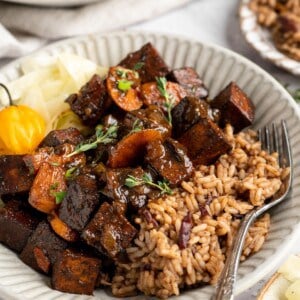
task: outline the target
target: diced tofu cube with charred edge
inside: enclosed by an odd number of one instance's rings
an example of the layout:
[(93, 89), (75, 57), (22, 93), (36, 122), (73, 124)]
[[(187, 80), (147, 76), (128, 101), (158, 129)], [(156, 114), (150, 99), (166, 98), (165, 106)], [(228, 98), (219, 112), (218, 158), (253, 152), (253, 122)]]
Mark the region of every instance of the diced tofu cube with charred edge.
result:
[(104, 202), (100, 207), (98, 211), (84, 230), (82, 234), (82, 237), (85, 242), (99, 251), (105, 254), (114, 259), (116, 259), (124, 253), (125, 249), (129, 246), (137, 231), (129, 222), (124, 216), (120, 214), (115, 210), (113, 206), (106, 202)]
[(216, 108), (220, 110), (220, 120), (219, 124), (223, 127), (229, 122), (234, 128), (234, 132), (238, 132), (244, 128), (251, 125), (254, 121), (255, 109), (253, 104), (251, 100), (247, 96), (239, 87), (235, 82), (231, 82), (230, 84), (217, 95), (211, 103), (211, 108)]
[(4, 155), (0, 157), (0, 196), (2, 195), (18, 193), (27, 192), (29, 191), (32, 185), (33, 179), (33, 175), (24, 163), (22, 155)]
[(26, 245), (20, 255), (21, 260), (32, 268), (36, 270), (41, 272), (48, 273), (51, 271), (51, 268), (57, 259), (62, 253), (67, 246), (67, 242), (66, 242), (55, 234), (52, 230), (50, 226), (46, 221), (41, 221), (33, 233), (28, 240)]
[(171, 133), (171, 127), (164, 115), (158, 107), (154, 105), (151, 105), (145, 109), (141, 109), (130, 112), (126, 114), (123, 123), (128, 133), (131, 131), (137, 131), (143, 129), (154, 129), (160, 132), (164, 138), (170, 137)]
[(131, 53), (126, 56), (118, 65), (122, 66), (129, 69), (135, 69), (139, 73), (142, 83), (154, 81), (156, 77), (165, 77), (169, 73), (169, 69), (167, 65), (162, 58), (158, 52), (151, 43), (146, 43), (148, 44), (143, 45), (141, 49)]
[(69, 96), (65, 101), (70, 104), (72, 111), (80, 117), (84, 124), (91, 126), (96, 125), (107, 109), (110, 105), (111, 101), (108, 96), (105, 83), (99, 76), (95, 74), (80, 90), (78, 94), (73, 94)]
[(173, 126), (172, 133), (175, 138), (179, 137), (201, 119), (208, 117), (208, 112), (209, 106), (205, 101), (192, 97), (186, 97), (177, 105), (173, 108), (172, 113), (172, 122)]
[(128, 167), (137, 165), (142, 159), (145, 153), (146, 149), (146, 145), (151, 142), (161, 140), (162, 136), (160, 132), (154, 129), (146, 129), (130, 133), (121, 140), (113, 147), (112, 147), (109, 155), (108, 164), (109, 167), (116, 168)]
[(181, 144), (174, 140), (168, 137), (164, 142), (160, 141), (152, 142), (147, 145), (147, 152), (145, 158), (145, 162), (155, 169), (159, 175), (168, 181), (170, 185), (174, 186), (178, 184), (182, 181), (189, 177), (193, 171), (193, 165), (186, 153), (186, 149)]
[(97, 184), (96, 180), (92, 175), (88, 174), (80, 174), (69, 182), (66, 195), (60, 206), (59, 211), (59, 218), (63, 221), (73, 229), (81, 232), (87, 224), (96, 208), (99, 206), (99, 201)]
[(55, 147), (62, 144), (66, 143), (70, 143), (71, 144), (76, 145), (83, 141), (84, 138), (78, 129), (70, 127), (70, 128), (58, 130), (54, 130), (50, 131), (40, 144), (40, 147)]
[(101, 260), (97, 258), (88, 255), (71, 249), (66, 249), (59, 258), (58, 258), (53, 267), (53, 271), (51, 283), (52, 287), (53, 288), (60, 291), (70, 293), (92, 295), (97, 282), (98, 277), (101, 265)]
[(0, 208), (0, 241), (10, 248), (18, 252), (21, 252), (25, 246), (29, 237), (33, 232), (37, 226), (40, 221), (35, 212), (28, 207), (22, 202), (14, 200), (10, 200), (4, 207)]
[(221, 129), (213, 122), (209, 119), (200, 119), (198, 123), (193, 126), (187, 131), (179, 138), (179, 142), (185, 146), (188, 150), (188, 154), (191, 159), (195, 165), (205, 165), (209, 164), (213, 162), (221, 155), (231, 150), (231, 145), (230, 145)]
[(207, 98), (208, 94), (208, 90), (206, 86), (204, 85), (203, 81), (199, 76), (196, 71), (196, 70), (191, 67), (185, 67), (181, 68), (172, 70), (168, 76), (167, 75), (168, 80), (173, 81), (179, 84), (184, 88), (186, 92), (188, 97), (193, 97), (203, 99)]
[(152, 191), (149, 187), (145, 185), (140, 185), (135, 187), (129, 188), (125, 185), (126, 178), (130, 175), (141, 180), (145, 172), (141, 167), (132, 169), (132, 168), (107, 169), (106, 174), (106, 180), (105, 193), (111, 198), (118, 202), (128, 204), (130, 209), (132, 209), (136, 211), (140, 208), (145, 206), (148, 199), (148, 194)]
[(30, 190), (28, 202), (29, 202), (31, 206), (40, 211), (48, 214), (55, 210), (59, 203), (56, 203), (56, 194), (66, 192), (67, 188), (65, 180), (65, 170), (60, 166), (54, 166), (48, 163), (42, 163), (42, 164), (33, 182), (32, 186)]

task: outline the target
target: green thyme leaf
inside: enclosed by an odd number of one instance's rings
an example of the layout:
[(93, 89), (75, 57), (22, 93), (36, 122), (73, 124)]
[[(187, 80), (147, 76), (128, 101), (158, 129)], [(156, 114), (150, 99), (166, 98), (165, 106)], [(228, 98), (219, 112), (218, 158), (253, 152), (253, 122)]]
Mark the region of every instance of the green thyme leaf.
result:
[(138, 62), (134, 65), (133, 70), (135, 70), (136, 71), (141, 69), (145, 64), (144, 62)]
[(95, 132), (96, 140), (86, 143), (82, 143), (77, 146), (76, 145), (75, 151), (74, 151), (66, 156), (69, 157), (96, 148), (98, 144), (102, 143), (104, 144), (108, 144), (115, 140), (117, 138), (117, 134), (118, 126), (114, 124), (110, 126), (109, 126), (105, 132), (104, 133), (103, 126), (99, 124), (96, 128), (96, 134)]
[(175, 104), (175, 101), (173, 95), (170, 95), (167, 90), (167, 81), (165, 77), (156, 77), (156, 79), (157, 87), (162, 97), (163, 96), (165, 98), (164, 107), (166, 108), (167, 112), (167, 119), (170, 125), (171, 123), (172, 125), (172, 118), (171, 111), (173, 108)]
[(132, 81), (131, 81), (124, 79), (120, 79), (122, 80), (118, 80), (118, 84), (117, 86), (119, 90), (123, 92), (127, 92), (130, 89), (134, 82)]
[(142, 177), (143, 178), (138, 178), (131, 175), (128, 176), (125, 180), (125, 185), (130, 188), (131, 188), (145, 184), (152, 186), (160, 190), (161, 192), (161, 194), (167, 194), (171, 195), (173, 193), (171, 188), (168, 186), (168, 182), (164, 180), (162, 181), (158, 181), (158, 184), (154, 183), (149, 175), (145, 173)]
[(133, 124), (132, 129), (130, 132), (132, 133), (141, 131), (143, 128), (143, 124), (141, 120), (137, 119), (136, 119)]
[(62, 191), (58, 192), (54, 192), (53, 195), (55, 198), (55, 200), (56, 204), (60, 204), (62, 202), (66, 195), (66, 191)]
[(65, 173), (65, 178), (67, 179), (71, 179), (74, 175), (74, 174), (77, 169), (77, 167), (72, 167), (68, 169)]

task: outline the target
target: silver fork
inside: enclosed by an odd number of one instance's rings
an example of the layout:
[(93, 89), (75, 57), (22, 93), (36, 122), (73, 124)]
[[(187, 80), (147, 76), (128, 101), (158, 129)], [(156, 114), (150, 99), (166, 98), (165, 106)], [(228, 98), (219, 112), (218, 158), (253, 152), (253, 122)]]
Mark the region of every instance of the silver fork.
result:
[(292, 157), (288, 134), (287, 126), (285, 121), (281, 121), (281, 140), (280, 137), (277, 126), (273, 122), (271, 128), (268, 126), (258, 131), (259, 140), (261, 141), (262, 147), (264, 149), (270, 153), (276, 151), (279, 155), (279, 163), (281, 167), (290, 167), (290, 172), (289, 174), (283, 183), (283, 188), (272, 197), (271, 201), (261, 207), (259, 207), (246, 214), (240, 226), (230, 251), (229, 252), (226, 260), (225, 265), (216, 288), (216, 292), (212, 299), (217, 300), (230, 300), (234, 299), (234, 287), (237, 275), (237, 272), (245, 239), (248, 229), (255, 219), (271, 208), (280, 203), (285, 199), (289, 192), (292, 184), (293, 172), (292, 161)]

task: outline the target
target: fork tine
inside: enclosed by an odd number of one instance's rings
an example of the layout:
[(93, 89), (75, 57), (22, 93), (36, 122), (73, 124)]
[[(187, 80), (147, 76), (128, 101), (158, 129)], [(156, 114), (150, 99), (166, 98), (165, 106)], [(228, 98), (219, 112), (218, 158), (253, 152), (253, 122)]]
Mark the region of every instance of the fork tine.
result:
[(265, 151), (266, 149), (269, 154), (270, 152), (270, 132), (268, 126), (266, 126), (265, 129), (264, 133), (265, 135)]
[(273, 152), (277, 152), (279, 155), (279, 148), (278, 139), (279, 135), (278, 133), (278, 129), (275, 123), (273, 121), (272, 125), (272, 129), (273, 145)]
[(282, 138), (282, 150), (279, 156), (279, 162), (281, 167), (290, 167), (292, 164), (291, 151), (291, 147), (289, 142), (288, 131), (286, 123), (283, 119), (281, 122)]

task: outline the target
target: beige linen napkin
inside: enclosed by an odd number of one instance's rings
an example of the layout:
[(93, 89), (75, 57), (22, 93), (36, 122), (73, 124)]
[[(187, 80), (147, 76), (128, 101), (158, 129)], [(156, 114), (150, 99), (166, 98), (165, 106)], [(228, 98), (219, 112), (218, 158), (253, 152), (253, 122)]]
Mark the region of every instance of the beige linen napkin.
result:
[(179, 7), (192, 1), (190, 0), (99, 0), (98, 2), (89, 5), (70, 8), (61, 8), (37, 7), (0, 2), (0, 57), (6, 56), (13, 57), (21, 55), (31, 50), (33, 45), (24, 38), (22, 43), (18, 39), (19, 35), (13, 34), (7, 30), (12, 30), (37, 36), (42, 40), (34, 40), (36, 45), (41, 44), (43, 40), (56, 39), (78, 35), (121, 29), (129, 25), (137, 23), (157, 16), (168, 11)]

